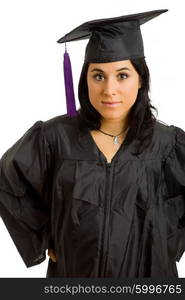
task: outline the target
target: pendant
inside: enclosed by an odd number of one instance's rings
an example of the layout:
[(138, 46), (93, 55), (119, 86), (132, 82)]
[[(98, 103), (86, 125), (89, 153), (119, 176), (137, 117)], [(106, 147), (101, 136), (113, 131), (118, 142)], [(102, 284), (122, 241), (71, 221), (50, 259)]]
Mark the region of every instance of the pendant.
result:
[(113, 139), (114, 144), (119, 144), (118, 137), (119, 136), (115, 136)]

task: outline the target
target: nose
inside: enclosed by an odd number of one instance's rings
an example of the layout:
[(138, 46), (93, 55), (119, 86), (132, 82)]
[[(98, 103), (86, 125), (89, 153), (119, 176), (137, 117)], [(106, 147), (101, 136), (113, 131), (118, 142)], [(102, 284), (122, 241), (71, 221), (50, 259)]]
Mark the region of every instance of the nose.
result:
[(108, 96), (108, 97), (116, 95), (117, 88), (117, 84), (115, 79), (113, 78), (108, 78), (104, 81), (103, 88), (103, 94), (104, 96)]

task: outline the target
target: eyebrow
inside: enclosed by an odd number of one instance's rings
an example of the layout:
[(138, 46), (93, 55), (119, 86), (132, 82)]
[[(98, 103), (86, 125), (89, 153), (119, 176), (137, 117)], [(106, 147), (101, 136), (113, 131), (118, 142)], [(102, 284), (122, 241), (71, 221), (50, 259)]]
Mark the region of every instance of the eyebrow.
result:
[[(121, 68), (115, 71), (118, 72), (124, 70), (132, 71), (128, 68), (126, 67), (122, 67), (124, 68)], [(98, 68), (95, 68), (90, 71), (93, 72), (95, 71), (104, 73), (104, 71)]]

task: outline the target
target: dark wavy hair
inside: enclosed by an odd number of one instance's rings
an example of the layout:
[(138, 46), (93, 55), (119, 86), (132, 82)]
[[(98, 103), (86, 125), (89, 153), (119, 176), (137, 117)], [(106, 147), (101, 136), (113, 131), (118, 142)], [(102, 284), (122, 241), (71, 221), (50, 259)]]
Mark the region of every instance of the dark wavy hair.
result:
[[(154, 125), (157, 120), (152, 111), (153, 110), (158, 114), (158, 110), (152, 105), (149, 97), (150, 85), (150, 76), (148, 67), (144, 58), (136, 58), (130, 60), (135, 69), (140, 76), (142, 83), (141, 87), (138, 91), (138, 95), (134, 104), (130, 109), (128, 118), (129, 120), (129, 129), (126, 138), (127, 144), (129, 144), (135, 139), (137, 139), (137, 142), (135, 150), (134, 155), (137, 155), (143, 152), (150, 144), (153, 135)], [(101, 125), (100, 118), (101, 120), (101, 115), (91, 104), (89, 99), (87, 81), (87, 74), (89, 63), (85, 62), (83, 65), (79, 81), (78, 90), (78, 95), (81, 108), (78, 110), (78, 114), (80, 123), (80, 130), (95, 130), (100, 129)]]

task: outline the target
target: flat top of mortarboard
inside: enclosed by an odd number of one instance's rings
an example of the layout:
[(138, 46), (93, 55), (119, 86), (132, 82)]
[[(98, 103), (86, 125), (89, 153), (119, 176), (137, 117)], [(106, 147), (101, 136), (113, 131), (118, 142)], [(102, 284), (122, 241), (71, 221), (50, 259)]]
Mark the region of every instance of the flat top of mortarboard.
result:
[(163, 13), (168, 11), (168, 9), (164, 9), (160, 10), (156, 10), (139, 13), (110, 18), (100, 19), (90, 21), (82, 24), (71, 31), (57, 41), (58, 43), (62, 43), (66, 42), (79, 40), (86, 39), (90, 38), (92, 32), (96, 30), (101, 29), (101, 27), (110, 25), (115, 24), (115, 25), (119, 23), (123, 24), (123, 22), (128, 22), (137, 21), (139, 25), (141, 25)]

